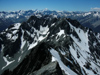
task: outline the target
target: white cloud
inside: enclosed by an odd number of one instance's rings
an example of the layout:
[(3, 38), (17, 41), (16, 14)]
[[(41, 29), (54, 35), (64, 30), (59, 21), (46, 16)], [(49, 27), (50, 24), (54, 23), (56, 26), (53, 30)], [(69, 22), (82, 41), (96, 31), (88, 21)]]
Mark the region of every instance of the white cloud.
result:
[(92, 11), (100, 11), (100, 8), (96, 7), (95, 8), (91, 8)]

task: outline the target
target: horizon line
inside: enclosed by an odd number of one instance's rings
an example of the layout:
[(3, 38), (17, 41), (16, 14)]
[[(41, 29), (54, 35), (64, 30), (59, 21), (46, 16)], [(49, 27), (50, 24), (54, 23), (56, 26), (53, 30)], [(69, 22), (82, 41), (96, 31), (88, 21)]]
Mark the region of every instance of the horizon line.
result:
[[(53, 11), (64, 12), (64, 11), (67, 12), (93, 12), (94, 11), (95, 13), (96, 10), (85, 11), (83, 10), (84, 11), (80, 10), (74, 11), (62, 10), (51, 10), (46, 8), (44, 9), (33, 9), (21, 10), (22, 9), (16, 10), (7, 10), (9, 11), (5, 10), (1, 11), (0, 12), (11, 12), (24, 11), (30, 11), (28, 10), (37, 11), (44, 11), (42, 10), (47, 11)], [(98, 12), (100, 12), (99, 10)]]

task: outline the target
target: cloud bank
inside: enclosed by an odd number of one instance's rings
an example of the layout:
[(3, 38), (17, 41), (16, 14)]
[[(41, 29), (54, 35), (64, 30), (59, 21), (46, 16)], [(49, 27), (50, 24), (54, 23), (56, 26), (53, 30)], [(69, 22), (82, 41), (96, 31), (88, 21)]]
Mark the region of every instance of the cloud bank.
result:
[(91, 8), (92, 11), (100, 11), (100, 8), (96, 7), (95, 8)]

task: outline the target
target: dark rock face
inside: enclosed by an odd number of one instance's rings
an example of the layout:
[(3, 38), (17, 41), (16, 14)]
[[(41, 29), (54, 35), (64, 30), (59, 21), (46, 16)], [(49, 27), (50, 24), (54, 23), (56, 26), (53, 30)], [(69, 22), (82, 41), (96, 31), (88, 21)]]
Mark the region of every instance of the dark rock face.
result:
[(12, 71), (7, 70), (1, 75), (8, 75), (6, 74), (13, 75), (26, 75), (41, 68), (43, 66), (47, 64), (51, 61), (51, 55), (48, 50), (49, 47), (47, 47), (49, 46), (44, 43), (42, 43), (36, 46), (36, 47), (31, 50), (30, 54), (26, 56), (24, 60), (20, 63), (21, 64), (17, 66), (19, 67), (17, 67)]
[[(80, 25), (80, 23), (75, 20), (73, 20), (65, 18), (57, 18), (53, 16), (49, 15), (48, 15), (41, 17), (31, 16), (27, 22), (23, 22), (22, 24), (18, 25), (19, 24), (9, 27), (8, 30), (3, 31), (5, 32), (0, 33), (0, 45), (1, 51), (0, 62), (1, 60), (4, 64), (2, 65), (4, 66), (0, 65), (0, 68), (2, 75), (70, 75), (68, 74), (75, 75), (87, 75), (92, 73), (94, 75), (99, 73), (100, 66), (99, 62), (100, 58), (100, 35), (99, 33), (95, 33), (91, 30)], [(6, 63), (9, 62), (10, 64)], [(93, 68), (95, 67), (96, 69)]]
[[(3, 42), (2, 42), (5, 46), (4, 51), (4, 55), (5, 57), (8, 53), (9, 56), (13, 56), (20, 48), (21, 42), (21, 35), (22, 35), (20, 30), (19, 29), (17, 36), (18, 34), (18, 38), (14, 41), (16, 42), (11, 42), (8, 38), (7, 40), (6, 34), (2, 35), (1, 34), (1, 38), (3, 38)], [(8, 44), (9, 44), (9, 45), (8, 46)]]
[(63, 75), (62, 71), (59, 66), (57, 62), (55, 61), (56, 62), (52, 62), (47, 65), (44, 66), (37, 71), (29, 75)]

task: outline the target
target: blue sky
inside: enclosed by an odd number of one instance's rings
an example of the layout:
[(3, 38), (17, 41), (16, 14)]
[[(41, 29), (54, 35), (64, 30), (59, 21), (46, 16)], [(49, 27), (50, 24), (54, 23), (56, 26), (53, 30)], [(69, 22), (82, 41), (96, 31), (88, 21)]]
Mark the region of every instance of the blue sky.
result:
[(50, 10), (55, 10), (64, 11), (62, 10), (71, 11), (84, 11), (99, 10), (100, 12), (100, 0), (0, 0), (0, 11), (10, 11), (23, 10), (27, 10), (34, 9), (35, 10), (36, 9), (41, 10), (47, 8)]

